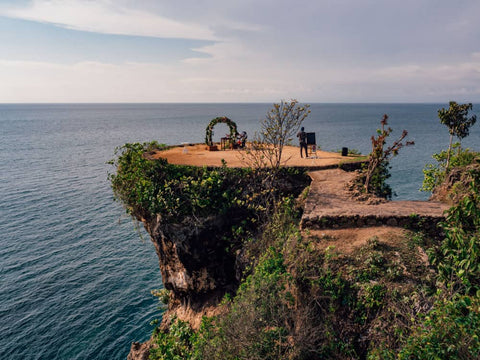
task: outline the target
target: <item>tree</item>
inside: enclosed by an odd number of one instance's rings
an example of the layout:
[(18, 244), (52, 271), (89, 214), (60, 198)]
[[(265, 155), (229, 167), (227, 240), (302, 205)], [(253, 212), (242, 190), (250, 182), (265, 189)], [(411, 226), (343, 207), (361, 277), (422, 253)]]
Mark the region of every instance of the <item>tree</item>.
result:
[(257, 133), (252, 144), (252, 149), (249, 153), (249, 157), (255, 167), (270, 167), (277, 170), (281, 164), (284, 146), (290, 144), (296, 132), (305, 118), (310, 114), (309, 105), (299, 106), (297, 100), (293, 99), (289, 102), (283, 101), (274, 104), (272, 109), (268, 112), (265, 118), (261, 122), (261, 130), (259, 134)]
[(440, 118), (440, 122), (448, 127), (450, 135), (450, 139), (447, 157), (446, 170), (448, 172), (450, 161), (450, 157), (452, 145), (453, 137), (454, 136), (458, 137), (460, 140), (464, 138), (469, 135), (469, 130), (471, 126), (475, 124), (476, 120), (476, 114), (468, 118), (468, 111), (473, 109), (472, 103), (466, 104), (460, 104), (460, 105), (453, 101), (450, 101), (448, 110), (444, 108), (438, 111), (438, 117)]
[[(393, 130), (390, 127), (386, 128), (388, 117), (385, 113), (381, 121), (381, 129), (377, 129), (377, 137), (373, 136), (371, 137), (372, 145), (372, 151), (369, 156), (368, 163), (365, 173), (365, 179), (364, 186), (365, 192), (387, 197), (391, 197), (391, 191), (385, 190), (385, 180), (389, 177), (388, 170), (388, 166), (390, 158), (397, 155), (399, 150), (404, 146), (414, 145), (414, 141), (407, 141), (404, 145), (402, 141), (408, 134), (407, 130), (403, 130), (402, 134), (391, 146), (386, 149), (384, 147), (387, 138)], [(376, 182), (372, 185), (371, 180), (377, 176)]]

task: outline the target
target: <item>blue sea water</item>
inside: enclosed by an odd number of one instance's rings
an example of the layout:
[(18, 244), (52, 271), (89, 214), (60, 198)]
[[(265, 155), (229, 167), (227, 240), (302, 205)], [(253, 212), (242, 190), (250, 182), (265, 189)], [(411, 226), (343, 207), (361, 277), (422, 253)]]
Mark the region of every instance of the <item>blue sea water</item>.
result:
[[(162, 143), (203, 142), (207, 125), (212, 118), (225, 115), (236, 122), (240, 131), (246, 130), (251, 137), (259, 128), (259, 123), (272, 104), (58, 104), (54, 105), (0, 105), (0, 359), (126, 359), (131, 341), (145, 341), (152, 330), (151, 321), (162, 316), (151, 290), (162, 286), (156, 253), (147, 236), (143, 242), (119, 204), (114, 202), (106, 175), (114, 170), (106, 162), (113, 157), (114, 148), (125, 143), (156, 140)], [(400, 199), (427, 199), (428, 194), (418, 192), (423, 176), (421, 170), (433, 154), (448, 146), (448, 131), (437, 119), (437, 110), (447, 104), (312, 104), (310, 116), (304, 122), (305, 130), (316, 132), (317, 143), (325, 150), (335, 150), (344, 147), (355, 148), (366, 154), (370, 149), (370, 138), (375, 132), (384, 113), (390, 116), (389, 124), (394, 130), (392, 139), (400, 135), (403, 129), (409, 130), (409, 139), (415, 141), (415, 146), (402, 149), (393, 162), (391, 184)], [(462, 144), (478, 149), (480, 142), (480, 127), (477, 123)], [(223, 123), (215, 127), (214, 141), (229, 131)]]

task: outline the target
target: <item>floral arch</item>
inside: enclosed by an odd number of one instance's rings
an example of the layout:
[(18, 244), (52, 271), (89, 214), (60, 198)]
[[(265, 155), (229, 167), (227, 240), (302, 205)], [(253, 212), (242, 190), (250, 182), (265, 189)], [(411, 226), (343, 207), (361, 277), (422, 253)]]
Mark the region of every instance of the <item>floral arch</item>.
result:
[(205, 141), (208, 146), (212, 146), (213, 144), (212, 138), (213, 134), (213, 130), (214, 126), (218, 123), (225, 123), (229, 126), (230, 132), (230, 138), (234, 140), (238, 133), (236, 123), (226, 117), (218, 117), (213, 119), (212, 119), (208, 126), (207, 125), (206, 132)]

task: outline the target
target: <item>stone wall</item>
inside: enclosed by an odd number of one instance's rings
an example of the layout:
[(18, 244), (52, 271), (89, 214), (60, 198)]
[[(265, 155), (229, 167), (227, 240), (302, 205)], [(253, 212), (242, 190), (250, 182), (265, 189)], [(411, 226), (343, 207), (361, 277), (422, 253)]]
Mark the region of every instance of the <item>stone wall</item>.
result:
[(328, 229), (353, 228), (360, 227), (391, 226), (400, 227), (413, 230), (421, 230), (430, 235), (437, 237), (442, 235), (442, 229), (437, 225), (444, 219), (439, 217), (414, 215), (406, 216), (383, 216), (369, 215), (365, 216), (361, 215), (347, 215), (343, 216), (328, 216), (303, 218), (300, 226), (304, 229), (315, 229), (313, 230)]

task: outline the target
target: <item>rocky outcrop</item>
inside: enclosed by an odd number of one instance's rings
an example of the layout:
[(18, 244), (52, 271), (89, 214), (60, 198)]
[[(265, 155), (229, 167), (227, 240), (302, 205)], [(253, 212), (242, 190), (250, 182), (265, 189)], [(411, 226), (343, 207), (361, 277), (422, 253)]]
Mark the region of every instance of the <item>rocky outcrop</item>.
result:
[[(234, 292), (238, 286), (239, 280), (236, 268), (238, 263), (232, 249), (235, 245), (235, 240), (225, 235), (231, 233), (231, 227), (246, 215), (237, 211), (236, 213), (200, 218), (187, 217), (178, 223), (163, 222), (160, 214), (149, 220), (143, 220), (144, 227), (150, 235), (158, 257), (164, 288), (170, 291), (168, 307), (162, 318), (161, 328), (165, 330), (169, 327), (173, 315), (178, 319), (188, 322), (194, 330), (199, 328), (203, 316), (211, 316), (216, 314), (219, 310), (218, 304), (226, 292)], [(145, 344), (133, 343), (127, 360), (142, 360), (147, 359), (152, 344), (148, 340)]]
[(235, 245), (235, 240), (228, 236), (231, 232), (232, 225), (236, 224), (246, 214), (231, 213), (220, 216), (213, 216), (206, 218), (198, 218), (188, 217), (177, 223), (164, 223), (159, 215), (153, 219), (143, 224), (150, 235), (158, 256), (164, 287), (171, 292), (167, 312), (163, 317), (163, 326), (168, 325), (170, 314), (175, 314), (177, 318), (189, 322), (193, 328), (197, 328), (203, 316), (217, 305), (226, 292), (233, 291), (237, 288), (239, 280), (236, 276), (236, 260), (232, 250)]
[(142, 343), (136, 342), (132, 343), (129, 354), (128, 353), (127, 360), (148, 360), (149, 358), (149, 353), (151, 346), (151, 345), (150, 341), (146, 341), (148, 342)]

